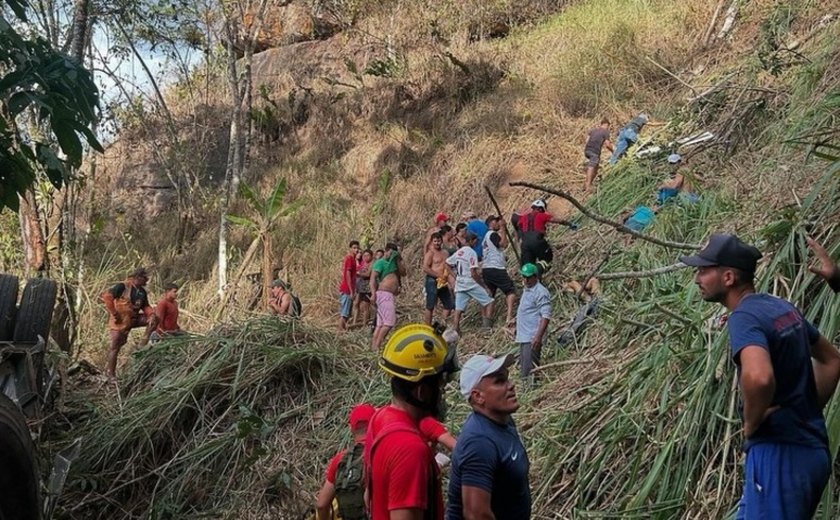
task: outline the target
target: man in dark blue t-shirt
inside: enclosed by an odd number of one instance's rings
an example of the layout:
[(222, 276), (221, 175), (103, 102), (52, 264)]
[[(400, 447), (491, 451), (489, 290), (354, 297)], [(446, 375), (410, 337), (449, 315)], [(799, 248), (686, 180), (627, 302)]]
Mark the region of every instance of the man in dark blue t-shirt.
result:
[(513, 382), (508, 379), (508, 369), (515, 361), (509, 354), (498, 358), (484, 355), (475, 355), (462, 366), (460, 377), (460, 391), (467, 399), (473, 411), (466, 420), (453, 453), (446, 514), (446, 520), (460, 520), (464, 518), (494, 518), (498, 520), (526, 520), (530, 518), (531, 502), (528, 474), (529, 461), (511, 416), (519, 407)]
[(835, 390), (840, 374), (840, 354), (791, 303), (771, 295), (756, 293), (753, 281), (757, 261), (762, 255), (757, 249), (744, 243), (734, 235), (714, 233), (699, 254), (680, 258), (683, 263), (697, 268), (695, 279), (704, 300), (723, 304), (731, 312), (727, 322), (733, 360), (736, 365), (742, 394), (741, 413), (744, 425), (745, 484), (736, 519), (759, 518), (804, 519), (813, 517), (830, 474), (831, 465), (825, 421), (822, 410)]
[(468, 211), (463, 214), (462, 218), (465, 218), (467, 225), (466, 230), (475, 234), (478, 238), (478, 242), (473, 247), (478, 257), (479, 261), (483, 260), (483, 254), (482, 241), (489, 229), (486, 223), (478, 218), (474, 212)]

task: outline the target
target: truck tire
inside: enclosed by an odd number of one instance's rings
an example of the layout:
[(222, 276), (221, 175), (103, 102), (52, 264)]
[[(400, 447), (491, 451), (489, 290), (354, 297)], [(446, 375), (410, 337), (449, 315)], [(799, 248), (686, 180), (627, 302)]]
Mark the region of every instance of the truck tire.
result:
[(10, 275), (0, 274), (0, 341), (8, 341), (12, 340), (14, 329), (14, 324), (19, 286), (19, 281), (17, 277)]
[(39, 335), (46, 341), (49, 336), (50, 327), (57, 294), (57, 285), (55, 281), (44, 278), (35, 278), (29, 280), (24, 290), (15, 321), (13, 341), (18, 342), (36, 342)]
[(37, 520), (41, 518), (40, 488), (38, 467), (31, 436), (21, 413), (13, 401), (0, 393), (0, 491), (0, 518), (8, 519)]

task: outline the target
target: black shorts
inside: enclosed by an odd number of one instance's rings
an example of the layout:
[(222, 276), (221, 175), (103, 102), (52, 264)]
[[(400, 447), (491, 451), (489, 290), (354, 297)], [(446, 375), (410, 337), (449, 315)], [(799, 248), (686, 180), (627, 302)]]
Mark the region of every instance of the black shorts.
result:
[(483, 279), (490, 292), (491, 296), (495, 296), (497, 290), (501, 290), (504, 295), (515, 293), (515, 287), (513, 282), (506, 269), (486, 268), (481, 271), (482, 273)]
[(521, 255), (521, 261), (523, 265), (529, 263), (537, 264), (541, 260), (551, 263), (553, 259), (553, 251), (547, 241), (543, 240), (527, 240), (522, 242)]
[(454, 300), (448, 286), (437, 288), (437, 282), (435, 278), (427, 275), (425, 279), (425, 294), (426, 304), (425, 308), (428, 310), (434, 310), (437, 303), (439, 301), (445, 310), (450, 311), (455, 309)]
[(371, 293), (363, 292), (357, 292), (357, 297), (358, 295), (359, 302), (364, 302), (369, 303), (371, 300)]
[(585, 151), (585, 156), (587, 160), (586, 166), (591, 167), (595, 167), (599, 165), (600, 161), (600, 153), (596, 153), (591, 151)]

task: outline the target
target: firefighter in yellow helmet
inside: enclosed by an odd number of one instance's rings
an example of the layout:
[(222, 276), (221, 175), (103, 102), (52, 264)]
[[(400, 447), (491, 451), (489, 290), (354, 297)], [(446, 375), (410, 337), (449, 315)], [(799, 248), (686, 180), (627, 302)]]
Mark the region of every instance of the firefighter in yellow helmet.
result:
[(429, 415), (442, 421), (444, 412), (444, 386), (449, 376), (458, 370), (455, 345), (458, 334), (421, 324), (411, 324), (398, 329), (391, 337), (385, 347), (378, 365), (390, 378), (392, 401), (375, 413), (369, 424), (366, 443), (365, 464), (368, 481), (368, 499), (371, 520), (389, 520), (394, 512), (419, 515), (424, 519), (443, 520), (444, 514), (439, 469), (432, 450), (420, 430), (420, 422)]

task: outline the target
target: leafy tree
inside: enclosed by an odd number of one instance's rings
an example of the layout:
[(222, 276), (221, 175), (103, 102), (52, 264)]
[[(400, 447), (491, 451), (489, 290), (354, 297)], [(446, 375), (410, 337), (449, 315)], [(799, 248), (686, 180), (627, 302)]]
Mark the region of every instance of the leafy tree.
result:
[[(53, 48), (48, 41), (40, 37), (24, 38), (4, 16), (0, 13), (0, 138), (0, 210), (7, 207), (17, 211), (19, 201), (18, 196), (35, 182), (38, 171), (43, 171), (50, 182), (57, 187), (70, 180), (72, 170), (82, 164), (84, 143), (101, 152), (102, 147), (90, 129), (90, 124), (95, 121), (99, 98), (97, 89), (90, 73), (78, 62)], [(47, 130), (47, 135), (39, 136), (28, 133), (19, 127), (17, 117), (31, 109), (38, 123)], [(3, 0), (21, 22), (28, 22), (26, 12), (28, 6), (25, 0)], [(61, 155), (50, 146), (57, 142)]]

